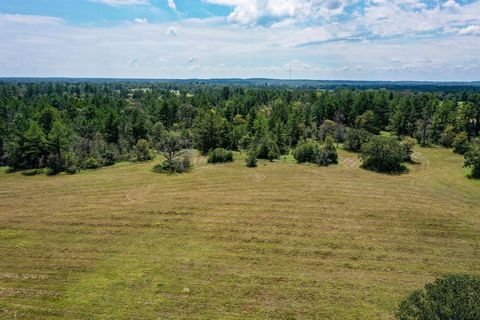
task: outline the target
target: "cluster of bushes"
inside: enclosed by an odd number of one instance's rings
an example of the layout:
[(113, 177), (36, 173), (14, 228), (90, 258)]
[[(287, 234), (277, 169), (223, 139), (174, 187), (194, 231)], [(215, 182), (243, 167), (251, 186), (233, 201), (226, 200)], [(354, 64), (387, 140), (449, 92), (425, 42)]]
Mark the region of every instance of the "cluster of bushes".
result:
[(182, 155), (170, 160), (166, 160), (161, 163), (155, 165), (153, 169), (154, 172), (159, 173), (168, 173), (166, 174), (181, 173), (187, 172), (192, 168), (191, 163), (190, 156), (186, 154)]
[(411, 161), (411, 156), (413, 152), (413, 148), (417, 142), (413, 137), (407, 137), (400, 141), (396, 136), (375, 135), (363, 129), (358, 129), (352, 128), (347, 131), (344, 144), (344, 148), (349, 151), (358, 152), (364, 168), (379, 172), (394, 173), (400, 172), (405, 170), (404, 162)]
[(315, 163), (322, 166), (326, 166), (338, 163), (338, 157), (334, 142), (332, 138), (329, 135), (325, 140), (325, 145), (320, 145), (317, 141), (309, 140), (305, 141), (298, 144), (293, 153), (295, 160), (299, 163)]
[(405, 146), (400, 143), (396, 137), (381, 136), (373, 136), (370, 140), (361, 146), (360, 157), (363, 163), (362, 164), (363, 167), (374, 171), (392, 173), (400, 172), (406, 170), (403, 164), (408, 156), (408, 152)]
[(208, 163), (220, 163), (233, 162), (233, 153), (222, 148), (217, 148), (209, 152), (208, 157)]

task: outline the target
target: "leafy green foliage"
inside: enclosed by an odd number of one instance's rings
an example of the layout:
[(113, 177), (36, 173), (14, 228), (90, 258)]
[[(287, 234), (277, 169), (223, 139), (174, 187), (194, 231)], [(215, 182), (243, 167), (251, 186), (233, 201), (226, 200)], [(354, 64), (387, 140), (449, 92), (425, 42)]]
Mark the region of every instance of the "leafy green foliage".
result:
[(304, 163), (308, 162), (312, 163), (316, 162), (316, 160), (318, 156), (320, 151), (320, 147), (318, 143), (316, 141), (312, 140), (307, 140), (309, 141), (300, 142), (295, 149), (293, 153), (295, 160), (299, 163)]
[(414, 291), (412, 294), (401, 303), (396, 314), (397, 320), (428, 320), (451, 319), (474, 320), (480, 319), (480, 278), (467, 275), (449, 275), (438, 279), (431, 283), (427, 284), (424, 289)]
[(375, 171), (391, 173), (401, 172), (405, 169), (403, 163), (406, 157), (406, 150), (395, 137), (383, 136), (373, 136), (368, 142), (363, 145), (360, 153), (360, 157), (363, 162), (362, 167)]
[(253, 151), (249, 151), (247, 154), (246, 162), (246, 166), (250, 168), (257, 167), (257, 162), (256, 153)]
[(166, 160), (164, 161), (160, 164), (156, 164), (153, 169), (154, 172), (159, 173), (168, 173), (166, 174), (181, 173), (188, 172), (191, 168), (191, 162), (189, 156), (184, 154), (183, 156), (177, 157), (172, 160), (168, 161)]
[(209, 152), (208, 159), (208, 163), (219, 163), (232, 162), (233, 160), (233, 153), (222, 148), (217, 148)]
[[(290, 90), (280, 87), (219, 87), (215, 85), (149, 82), (106, 82), (102, 83), (42, 82), (30, 83), (5, 81), (0, 84), (0, 165), (8, 165), (14, 170), (50, 168), (55, 173), (67, 170), (73, 172), (91, 163), (90, 158), (95, 158), (100, 166), (110, 165), (120, 160), (149, 159), (147, 152), (138, 153), (137, 142), (142, 139), (150, 145), (150, 149), (161, 150), (166, 132), (179, 131), (183, 140), (190, 142), (205, 155), (215, 148), (238, 150), (254, 149), (258, 158), (272, 160), (288, 153), (302, 141), (315, 140), (325, 141), (328, 136), (333, 136), (337, 144), (345, 141), (346, 150), (358, 152), (368, 138), (367, 132), (389, 131), (399, 137), (416, 137), (423, 146), (438, 144), (448, 147), (454, 145), (457, 152), (464, 153), (468, 150), (468, 142), (480, 135), (480, 95), (467, 88), (452, 90), (446, 95), (436, 87), (435, 92), (384, 90), (359, 90), (345, 89), (320, 91), (316, 88), (302, 87)], [(463, 132), (455, 140), (453, 134)]]
[(441, 145), (448, 148), (452, 147), (454, 141), (455, 135), (455, 129), (453, 125), (447, 125), (441, 134), (438, 142)]
[(367, 131), (368, 130), (351, 128), (347, 130), (345, 139), (344, 143), (344, 147), (347, 151), (358, 152), (361, 150), (362, 145), (368, 141), (371, 136), (371, 134)]
[(322, 166), (326, 166), (338, 163), (338, 155), (335, 147), (333, 138), (331, 136), (327, 136), (325, 140), (325, 145), (321, 146), (315, 141), (311, 140), (305, 142), (301, 142), (296, 148), (293, 153), (295, 160), (299, 163), (315, 163)]
[(204, 154), (208, 154), (209, 151), (215, 148), (220, 147), (224, 144), (225, 140), (226, 132), (226, 119), (221, 116), (217, 111), (213, 110), (209, 110), (200, 114), (200, 115), (195, 121), (194, 125), (195, 139), (195, 143), (198, 149)]
[(277, 145), (271, 138), (267, 137), (264, 137), (259, 139), (253, 147), (256, 153), (256, 157), (259, 159), (264, 159), (272, 161), (279, 158), (280, 154), (280, 153), (279, 149)]
[(150, 149), (150, 145), (148, 141), (144, 139), (140, 139), (137, 143), (135, 149), (134, 157), (134, 161), (145, 161), (152, 160), (154, 157), (154, 152)]
[(190, 157), (186, 154), (185, 150), (190, 144), (188, 140), (179, 132), (171, 131), (165, 133), (158, 148), (165, 158), (163, 162), (154, 166), (154, 171), (160, 173), (182, 173), (188, 171), (191, 167)]
[(318, 154), (316, 159), (316, 163), (321, 166), (327, 166), (331, 164), (337, 164), (338, 162), (338, 155), (335, 147), (333, 138), (330, 136), (328, 136), (325, 141), (325, 145), (321, 147)]
[(413, 149), (417, 143), (416, 139), (411, 137), (406, 137), (401, 141), (401, 145), (404, 149), (404, 161), (412, 161), (411, 157), (413, 153)]
[(464, 154), (468, 151), (469, 145), (467, 132), (459, 132), (455, 137), (453, 141), (453, 151), (456, 153), (460, 154)]
[(465, 157), (465, 161), (464, 165), (467, 167), (471, 167), (471, 177), (475, 179), (480, 179), (480, 140), (471, 143), (467, 151), (464, 156)]

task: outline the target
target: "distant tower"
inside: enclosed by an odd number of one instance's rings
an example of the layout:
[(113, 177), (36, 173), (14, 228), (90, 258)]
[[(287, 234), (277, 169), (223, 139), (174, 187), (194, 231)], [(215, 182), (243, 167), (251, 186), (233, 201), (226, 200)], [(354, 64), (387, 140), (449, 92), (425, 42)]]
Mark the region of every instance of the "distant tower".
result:
[(289, 70), (289, 80), (291, 80), (291, 76), (292, 70), (291, 64), (290, 63)]

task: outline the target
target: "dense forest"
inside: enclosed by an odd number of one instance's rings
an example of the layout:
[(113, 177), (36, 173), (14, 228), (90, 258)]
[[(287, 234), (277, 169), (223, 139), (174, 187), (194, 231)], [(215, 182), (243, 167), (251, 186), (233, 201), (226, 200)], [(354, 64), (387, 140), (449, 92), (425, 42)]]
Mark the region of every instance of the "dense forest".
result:
[[(480, 93), (468, 89), (460, 90), (428, 92), (412, 90), (401, 90), (340, 88), (329, 90), (314, 88), (300, 88), (203, 84), (116, 82), (40, 82), (22, 83), (3, 81), (0, 85), (0, 165), (8, 166), (13, 170), (48, 168), (52, 174), (64, 171), (73, 173), (80, 169), (95, 168), (113, 164), (118, 161), (141, 161), (151, 159), (158, 150), (166, 154), (175, 139), (177, 148), (195, 148), (206, 154), (217, 148), (232, 150), (250, 150), (251, 158), (275, 159), (292, 151), (297, 154), (308, 147), (307, 142), (345, 144), (346, 149), (358, 152), (367, 141), (373, 141), (370, 149), (383, 142), (369, 138), (387, 132), (399, 140), (410, 136), (423, 146), (439, 145), (454, 148), (457, 153), (468, 154), (478, 149), (480, 132)], [(466, 162), (474, 167), (478, 161), (478, 155), (474, 153)]]

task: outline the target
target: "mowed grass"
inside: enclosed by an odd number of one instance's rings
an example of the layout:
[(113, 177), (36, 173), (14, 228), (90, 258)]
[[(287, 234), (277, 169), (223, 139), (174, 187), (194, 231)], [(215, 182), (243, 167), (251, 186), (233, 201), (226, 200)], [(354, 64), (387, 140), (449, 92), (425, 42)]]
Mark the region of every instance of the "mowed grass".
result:
[(0, 173), (0, 318), (7, 319), (393, 319), (397, 305), (406, 295), (442, 274), (453, 273), (480, 274), (480, 183), (465, 177), (462, 157), (443, 149), (418, 149), (415, 154), (416, 164), (410, 166), (410, 173), (396, 176), (375, 173), (360, 169), (356, 154), (340, 152), (341, 164), (327, 168), (286, 162), (259, 162), (259, 168), (246, 168), (242, 159), (223, 165), (208, 165), (203, 158), (197, 158), (194, 172), (173, 176), (156, 174), (150, 171), (155, 162), (120, 165), (70, 176), (64, 175), (53, 177)]

